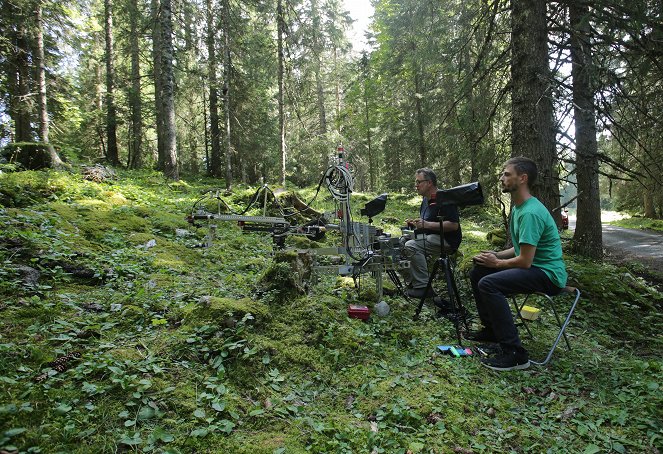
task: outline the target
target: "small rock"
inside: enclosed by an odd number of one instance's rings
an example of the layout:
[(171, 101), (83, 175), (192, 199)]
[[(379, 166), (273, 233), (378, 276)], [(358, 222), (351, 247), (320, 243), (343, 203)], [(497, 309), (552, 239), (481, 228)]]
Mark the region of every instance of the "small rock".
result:
[(212, 296), (208, 295), (204, 295), (199, 298), (198, 303), (204, 306), (209, 307), (211, 303)]
[(25, 285), (33, 287), (37, 286), (41, 273), (37, 270), (31, 267), (23, 265), (18, 265), (14, 268), (19, 272), (21, 279)]
[(186, 229), (181, 229), (177, 228), (175, 231), (176, 236), (179, 237), (187, 237), (192, 235), (193, 233)]

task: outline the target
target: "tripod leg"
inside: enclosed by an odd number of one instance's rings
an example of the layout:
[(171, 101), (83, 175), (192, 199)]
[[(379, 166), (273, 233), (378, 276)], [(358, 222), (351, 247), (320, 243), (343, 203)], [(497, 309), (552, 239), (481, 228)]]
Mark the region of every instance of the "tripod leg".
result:
[(414, 319), (415, 321), (419, 316), (421, 311), (427, 294), (432, 290), (432, 283), (437, 273), (439, 266), (439, 261), (441, 260), (436, 260), (436, 261), (430, 274), (429, 278), (424, 294), (421, 299), (415, 312)]
[(396, 287), (400, 294), (409, 302), (411, 302), (410, 298), (409, 297), (406, 292), (406, 290), (401, 281), (396, 271), (392, 270), (387, 270), (387, 273), (389, 277), (392, 282)]
[(467, 312), (464, 307), (461, 300), (459, 291), (456, 283), (454, 271), (453, 267), (449, 266), (453, 291), (456, 299), (458, 314), (457, 314), (461, 319), (466, 332), (470, 332), (467, 317)]
[(458, 345), (462, 345), (460, 330), (460, 300), (451, 269), (448, 262), (448, 258), (444, 258), (443, 260), (446, 284), (447, 284), (447, 292), (452, 306), (453, 316), (453, 321), (457, 336)]

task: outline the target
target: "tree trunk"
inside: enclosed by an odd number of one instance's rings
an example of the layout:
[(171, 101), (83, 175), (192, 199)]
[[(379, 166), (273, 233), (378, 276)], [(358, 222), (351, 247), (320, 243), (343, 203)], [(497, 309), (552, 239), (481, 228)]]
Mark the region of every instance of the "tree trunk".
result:
[[(651, 185), (647, 187), (643, 188), (643, 199), (644, 217), (652, 219), (656, 219), (657, 215), (656, 216), (655, 194), (653, 190)], [(649, 179), (649, 184), (653, 185), (652, 179)]]
[(414, 72), (415, 94), (415, 103), (417, 118), (417, 128), (418, 146), (420, 163), (421, 167), (425, 167), (429, 166), (426, 149), (425, 142), (424, 126), (423, 113), (421, 88), (421, 82), (418, 68), (415, 68)]
[(313, 52), (317, 102), (319, 121), (319, 125), (318, 132), (320, 136), (324, 136), (327, 131), (327, 124), (324, 97), (324, 85), (322, 73), (321, 55), (323, 51), (321, 39), (321, 30), (320, 17), (317, 2), (316, 0), (311, 0), (311, 10), (313, 30)]
[(95, 97), (97, 117), (95, 121), (95, 128), (99, 141), (98, 158), (102, 159), (106, 156), (105, 137), (105, 133), (102, 122), (104, 105), (103, 101), (104, 97), (103, 88), (104, 82), (102, 63), (95, 63), (95, 88), (96, 92)]
[(30, 68), (28, 34), (27, 26), (26, 22), (27, 18), (24, 11), (10, 4), (8, 5), (15, 10), (17, 24), (13, 38), (13, 51), (11, 56), (14, 69), (11, 73), (10, 89), (12, 94), (10, 102), (10, 115), (14, 122), (14, 141), (19, 142), (29, 142), (33, 141), (31, 122), (32, 103), (30, 101)]
[(278, 79), (278, 92), (277, 96), (279, 123), (279, 152), (281, 164), (281, 184), (284, 188), (286, 184), (286, 154), (285, 131), (284, 96), (285, 87), (284, 84), (284, 55), (283, 46), (285, 27), (285, 23), (283, 13), (283, 0), (277, 0), (277, 25)]
[(60, 168), (64, 164), (53, 146), (49, 142), (49, 121), (47, 105), (47, 92), (43, 32), (44, 26), (43, 21), (41, 0), (39, 0), (36, 5), (35, 16), (37, 24), (36, 35), (36, 44), (35, 63), (37, 67), (37, 72), (39, 92), (39, 107), (40, 137), (42, 142), (46, 145), (50, 158), (50, 165), (54, 168)]
[(113, 17), (111, 0), (104, 0), (105, 30), (105, 53), (106, 75), (106, 135), (107, 133), (106, 159), (113, 165), (119, 165), (119, 158), (117, 144), (117, 126), (116, 111), (114, 99), (114, 76), (113, 53), (113, 39), (112, 35), (113, 27)]
[[(204, 136), (205, 162), (206, 168), (206, 174), (211, 175), (210, 156), (210, 145), (208, 126), (208, 112), (206, 104), (204, 100), (206, 91), (204, 80), (203, 82), (203, 114)], [(208, 100), (210, 95), (207, 95)]]
[(136, 169), (143, 167), (142, 134), (142, 108), (140, 74), (139, 17), (138, 0), (131, 0), (130, 5), (130, 42), (132, 85), (129, 97), (130, 108), (131, 112), (131, 138), (129, 168)]
[[(512, 59), (511, 63), (512, 91), (512, 156), (527, 156), (537, 163), (539, 173), (538, 179), (531, 189), (533, 194), (550, 210), (559, 205), (559, 189), (551, 85), (548, 63), (546, 0), (522, 0), (512, 2), (512, 38), (511, 43)], [(561, 223), (561, 214), (557, 212), (552, 215), (559, 226)]]
[(153, 63), (153, 74), (155, 95), (155, 118), (157, 138), (157, 161), (156, 166), (157, 170), (164, 170), (165, 164), (164, 126), (165, 122), (163, 115), (161, 104), (162, 100), (162, 66), (161, 61), (162, 57), (161, 36), (161, 6), (158, 0), (151, 0), (152, 23), (153, 25), (152, 31), (153, 47), (152, 51)]
[(161, 0), (161, 19), (160, 23), (161, 33), (161, 56), (161, 105), (164, 124), (163, 130), (164, 134), (164, 175), (168, 178), (174, 180), (179, 180), (179, 173), (177, 163), (176, 128), (175, 117), (174, 92), (174, 82), (173, 63), (174, 55), (172, 37), (172, 19), (171, 0)]
[(230, 189), (232, 185), (232, 162), (233, 150), (231, 140), (230, 103), (231, 97), (230, 93), (231, 79), (230, 24), (230, 6), (228, 0), (223, 0), (224, 9), (223, 14), (224, 50), (224, 87), (223, 91), (224, 97), (225, 144), (225, 152), (226, 170), (225, 174), (226, 180), (226, 189)]
[(209, 167), (210, 165), (210, 173), (213, 177), (220, 178), (222, 175), (221, 162), (221, 152), (218, 103), (218, 89), (217, 68), (216, 47), (215, 32), (217, 28), (215, 22), (214, 5), (213, 0), (207, 0), (207, 38), (208, 60), (209, 95), (210, 123), (210, 131), (211, 153)]
[(577, 0), (570, 4), (572, 74), (573, 82), (573, 96), (576, 150), (576, 170), (578, 187), (577, 222), (573, 242), (573, 248), (577, 253), (599, 260), (603, 256), (599, 180), (599, 168), (598, 149), (596, 137), (595, 110), (593, 100), (594, 94), (591, 83), (592, 69), (592, 49), (590, 39), (589, 6), (586, 1)]
[(370, 109), (368, 85), (369, 83), (369, 75), (368, 58), (366, 53), (364, 53), (361, 62), (363, 70), (363, 91), (364, 99), (365, 121), (365, 126), (367, 146), (367, 152), (369, 167), (369, 172), (370, 190), (375, 190), (376, 186), (377, 173), (376, 168), (375, 157), (373, 156), (370, 120)]

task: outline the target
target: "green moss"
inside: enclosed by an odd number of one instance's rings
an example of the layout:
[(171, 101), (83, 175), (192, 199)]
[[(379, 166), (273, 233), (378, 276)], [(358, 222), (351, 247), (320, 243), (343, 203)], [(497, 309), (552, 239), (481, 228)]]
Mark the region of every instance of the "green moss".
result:
[[(21, 261), (38, 266), (41, 260), (68, 260), (108, 272), (104, 281), (96, 286), (76, 284), (44, 269), (40, 288), (30, 291), (19, 284), (0, 287), (0, 419), (6, 428), (27, 428), (8, 442), (26, 450), (35, 445), (56, 452), (94, 452), (108, 450), (164, 451), (172, 447), (184, 452), (341, 452), (516, 451), (525, 446), (546, 446), (553, 451), (583, 451), (592, 443), (601, 451), (619, 450), (618, 440), (629, 440), (629, 451), (651, 451), (660, 439), (660, 330), (659, 291), (626, 268), (594, 263), (566, 254), (572, 282), (582, 288), (583, 297), (567, 330), (574, 350), (557, 349), (550, 367), (498, 375), (482, 367), (476, 359), (457, 360), (437, 354), (437, 345), (456, 342), (453, 323), (435, 318), (428, 303), (417, 321), (411, 320), (415, 309), (400, 297), (385, 296), (391, 308), (390, 316), (362, 321), (347, 318), (347, 305), (356, 301), (371, 306), (375, 282), (364, 274), (359, 301), (351, 279), (335, 287), (335, 275), (325, 275), (303, 295), (288, 290), (297, 276), (293, 265), (305, 261), (296, 250), (274, 256), (269, 234), (243, 234), (231, 223), (220, 223), (211, 248), (187, 248), (189, 239), (173, 235), (202, 189), (220, 182), (211, 178), (168, 187), (158, 172), (119, 171), (117, 181), (100, 184), (82, 181), (79, 176), (52, 172), (21, 172), (14, 182), (25, 187), (29, 202), (24, 208), (0, 209), (2, 271)], [(470, 265), (474, 252), (492, 247), (484, 237), (498, 217), (482, 207), (480, 211), (463, 210), (464, 241), (460, 269)], [(410, 195), (389, 198), (386, 229), (398, 230), (398, 220), (412, 215), (420, 201)], [(47, 363), (73, 350), (84, 355), (69, 368), (40, 384), (34, 380)], [(523, 340), (534, 356), (545, 352), (539, 340), (549, 341), (556, 333), (554, 319), (546, 313), (533, 327), (537, 341)], [(175, 438), (149, 447), (147, 440), (158, 426)], [(463, 301), (472, 310), (471, 295), (460, 270), (457, 275)], [(254, 194), (255, 188), (244, 188), (228, 198), (238, 203)], [(135, 448), (118, 443), (136, 432), (142, 440)], [(158, 409), (158, 415), (132, 422), (145, 407)], [(230, 434), (222, 433), (217, 426), (226, 420), (236, 424)], [(309, 201), (316, 189), (308, 187), (299, 197)], [(204, 438), (191, 432), (216, 426)], [(334, 209), (331, 200), (320, 200), (322, 210)], [(335, 245), (339, 238), (328, 234), (327, 245)], [(205, 410), (204, 419), (193, 414), (198, 408)], [(256, 286), (260, 274), (270, 277)], [(256, 319), (241, 320), (250, 312)], [(154, 238), (155, 247), (143, 247)]]
[(269, 308), (264, 304), (249, 298), (238, 298), (240, 299), (209, 296), (200, 299), (199, 301), (188, 303), (182, 307), (174, 310), (175, 316), (183, 318), (187, 324), (197, 324), (207, 321), (216, 322), (221, 324), (228, 320), (231, 316), (235, 321), (240, 320), (247, 314), (252, 314), (258, 323), (264, 322), (269, 315)]

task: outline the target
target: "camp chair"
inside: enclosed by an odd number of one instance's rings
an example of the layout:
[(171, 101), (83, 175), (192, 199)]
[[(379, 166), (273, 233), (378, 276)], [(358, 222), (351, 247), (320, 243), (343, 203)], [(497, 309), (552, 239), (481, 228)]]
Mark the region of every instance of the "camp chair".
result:
[[(523, 316), (523, 308), (527, 316), (527, 310), (526, 306), (530, 298), (540, 297), (545, 301), (552, 310), (554, 314), (560, 329), (545, 359), (542, 362), (530, 361), (534, 364), (543, 366), (549, 362), (558, 344), (563, 336), (568, 349), (571, 350), (571, 346), (565, 331), (570, 321), (572, 315), (579, 300), (581, 293), (578, 288), (566, 286), (559, 294), (552, 296), (542, 292), (538, 292), (521, 295), (514, 295), (512, 299), (516, 314), (515, 316), (520, 325), (524, 326), (530, 337), (534, 338), (527, 324), (532, 320)], [(558, 299), (566, 297), (564, 296), (571, 296), (573, 301), (564, 321), (561, 320), (557, 307)], [(525, 296), (519, 304), (518, 299), (519, 296)]]

